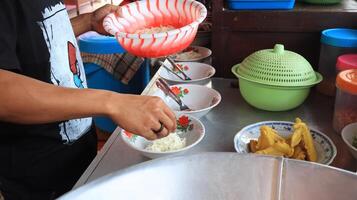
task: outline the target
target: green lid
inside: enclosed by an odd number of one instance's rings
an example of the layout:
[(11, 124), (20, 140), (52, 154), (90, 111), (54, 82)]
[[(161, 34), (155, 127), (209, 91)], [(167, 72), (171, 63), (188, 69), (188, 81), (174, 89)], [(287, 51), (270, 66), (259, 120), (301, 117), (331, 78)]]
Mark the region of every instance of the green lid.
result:
[(315, 72), (307, 60), (300, 55), (296, 53), (286, 50), (284, 50), (284, 46), (280, 44), (276, 44), (274, 49), (267, 49), (258, 51), (250, 55), (236, 68), (235, 74), (240, 78), (246, 79), (250, 81), (268, 85), (279, 86), (310, 86), (316, 84), (322, 80), (321, 75)]

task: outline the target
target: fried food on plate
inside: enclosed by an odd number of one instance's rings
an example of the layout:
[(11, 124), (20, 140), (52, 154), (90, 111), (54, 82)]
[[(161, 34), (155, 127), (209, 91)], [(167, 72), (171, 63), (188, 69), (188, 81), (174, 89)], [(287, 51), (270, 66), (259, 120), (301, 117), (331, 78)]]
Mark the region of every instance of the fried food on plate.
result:
[(300, 146), (296, 146), (294, 149), (294, 153), (292, 157), (292, 158), (301, 160), (305, 160), (306, 156), (305, 152), (304, 152), (302, 147)]
[(249, 144), (249, 148), (250, 152), (254, 153), (258, 150), (257, 149), (256, 147), (258, 143), (256, 140), (250, 140)]
[(301, 119), (297, 118), (293, 127), (293, 131), (292, 135), (288, 138), (284, 138), (279, 135), (277, 131), (272, 128), (268, 126), (264, 126), (260, 127), (260, 135), (257, 141), (252, 139), (249, 143), (250, 152), (260, 154), (280, 156), (297, 159), (317, 162), (317, 155), (312, 136), (308, 127)]
[[(307, 125), (300, 120), (302, 119), (297, 118), (295, 123), (294, 128), (295, 129), (301, 130), (302, 136), (302, 141), (306, 150), (308, 159), (309, 161), (313, 161), (316, 162), (317, 160), (317, 155), (316, 150), (313, 143), (313, 139), (309, 129)], [(296, 129), (295, 127), (296, 125)]]
[(293, 156), (294, 152), (294, 150), (290, 145), (285, 142), (281, 141), (283, 142), (276, 142), (272, 147), (277, 150), (283, 153), (285, 155), (283, 156), (289, 157)]
[(257, 151), (256, 153), (259, 154), (271, 155), (278, 156), (284, 156), (284, 153), (279, 151), (272, 146), (270, 147), (269, 147), (265, 149)]
[(258, 149), (265, 149), (271, 146), (275, 143), (274, 136), (273, 138), (272, 134), (269, 129), (265, 128), (267, 126), (262, 126), (260, 129), (260, 133), (261, 133), (259, 138), (258, 139), (258, 143), (256, 147)]
[(291, 136), (290, 146), (294, 148), (295, 147), (301, 142), (302, 138), (302, 130), (300, 129), (296, 129), (295, 124), (294, 127), (294, 131), (292, 137)]

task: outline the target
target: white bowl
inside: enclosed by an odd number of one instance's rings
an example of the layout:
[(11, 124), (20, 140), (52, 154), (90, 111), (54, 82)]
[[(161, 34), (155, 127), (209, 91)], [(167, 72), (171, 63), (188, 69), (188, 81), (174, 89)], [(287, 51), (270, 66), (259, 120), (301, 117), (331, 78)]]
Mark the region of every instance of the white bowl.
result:
[(186, 115), (182, 115), (177, 118), (177, 122), (178, 128), (182, 134), (178, 135), (182, 138), (186, 138), (186, 146), (183, 148), (178, 150), (165, 152), (156, 152), (144, 149), (153, 141), (147, 140), (141, 136), (135, 135), (124, 130), (121, 131), (121, 136), (124, 141), (128, 146), (137, 151), (141, 153), (142, 155), (152, 159), (170, 155), (179, 154), (183, 153), (189, 149), (190, 149), (199, 143), (203, 138), (205, 134), (205, 130), (204, 126), (201, 121), (191, 116)]
[[(204, 62), (206, 58), (210, 57), (212, 53), (213, 52), (209, 49), (205, 47), (197, 46), (190, 46), (181, 52), (173, 55), (171, 57), (175, 60), (173, 61), (182, 62)], [(186, 58), (188, 59), (178, 57), (179, 54), (185, 52), (193, 50), (201, 55), (199, 57), (191, 58)]]
[(348, 125), (343, 128), (341, 133), (343, 141), (346, 143), (349, 149), (349, 150), (355, 159), (357, 159), (357, 148), (353, 146), (352, 147), (353, 138), (356, 137), (357, 137), (357, 122)]
[[(248, 144), (252, 139), (257, 140), (260, 135), (260, 127), (265, 125), (271, 127), (277, 131), (279, 135), (285, 138), (289, 137), (292, 133), (294, 122), (278, 121), (265, 121), (263, 122), (259, 122), (245, 127), (235, 135), (234, 140), (234, 144), (235, 148), (238, 153), (249, 153)], [(328, 136), (310, 127), (310, 131), (314, 140), (314, 145), (316, 149), (317, 155), (317, 163), (325, 164), (327, 165), (331, 164), (337, 153), (336, 147)]]
[(180, 96), (184, 104), (186, 104), (192, 111), (180, 111), (179, 105), (172, 99), (164, 94), (161, 90), (157, 90), (152, 96), (157, 96), (164, 100), (164, 101), (178, 116), (184, 114), (193, 116), (199, 119), (208, 113), (208, 112), (219, 104), (221, 100), (221, 95), (214, 89), (199, 85), (185, 84), (181, 84), (175, 85), (170, 86), (171, 90), (178, 96)]
[(193, 84), (206, 85), (211, 81), (210, 78), (214, 75), (216, 71), (215, 70), (212, 66), (207, 64), (196, 62), (177, 62), (176, 64), (180, 65), (185, 74), (191, 78), (193, 80), (188, 80), (186, 81), (179, 78), (164, 68), (160, 68), (159, 72), (159, 76), (165, 80), (171, 85), (178, 84)]

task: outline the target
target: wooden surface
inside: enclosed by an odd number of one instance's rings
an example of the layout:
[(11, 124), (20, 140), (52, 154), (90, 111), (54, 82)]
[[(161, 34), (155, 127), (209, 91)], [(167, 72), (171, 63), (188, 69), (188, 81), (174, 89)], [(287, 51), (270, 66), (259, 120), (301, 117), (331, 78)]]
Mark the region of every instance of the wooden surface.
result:
[(296, 3), (294, 10), (270, 10), (256, 11), (250, 10), (242, 11), (228, 10), (225, 6), (223, 0), (213, 1), (213, 28), (212, 37), (213, 65), (217, 71), (216, 76), (221, 77), (233, 77), (230, 68), (235, 64), (239, 63), (246, 57), (255, 51), (268, 48), (273, 48), (274, 44), (279, 43), (284, 44), (286, 49), (293, 51), (300, 54), (306, 58), (316, 70), (318, 64), (320, 45), (320, 39), (321, 31), (325, 29), (338, 27), (357, 28), (357, 1), (353, 0), (344, 0), (341, 4), (329, 6), (319, 6), (300, 3)]

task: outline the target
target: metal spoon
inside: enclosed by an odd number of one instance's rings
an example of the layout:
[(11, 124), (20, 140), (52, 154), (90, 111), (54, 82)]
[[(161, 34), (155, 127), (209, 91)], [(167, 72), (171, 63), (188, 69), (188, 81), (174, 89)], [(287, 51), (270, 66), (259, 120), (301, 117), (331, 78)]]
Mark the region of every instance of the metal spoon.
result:
[(172, 91), (168, 84), (163, 79), (159, 78), (156, 82), (157, 87), (162, 90), (165, 94), (174, 100), (179, 106), (181, 111), (190, 111), (193, 109), (191, 109), (185, 104), (183, 102), (180, 97), (176, 96)]
[(167, 57), (167, 59), (174, 68), (175, 68), (183, 74), (184, 78), (184, 80), (192, 80), (181, 68), (177, 66), (177, 65), (173, 59), (169, 57)]
[(182, 80), (184, 80), (186, 79), (180, 76), (174, 71), (167, 66), (164, 62), (160, 61), (158, 61), (160, 65), (164, 67), (165, 69), (173, 74)]

